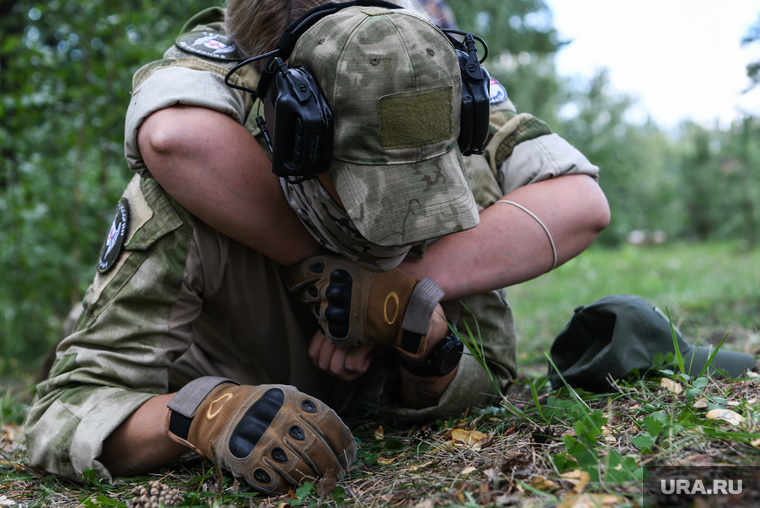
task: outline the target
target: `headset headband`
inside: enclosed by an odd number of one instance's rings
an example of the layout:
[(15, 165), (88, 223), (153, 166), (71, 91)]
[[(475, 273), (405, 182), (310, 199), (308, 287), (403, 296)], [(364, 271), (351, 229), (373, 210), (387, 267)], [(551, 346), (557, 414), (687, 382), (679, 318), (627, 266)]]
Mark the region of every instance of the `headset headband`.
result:
[(300, 36), (319, 21), (325, 17), (346, 8), (355, 6), (368, 7), (380, 7), (399, 10), (400, 6), (383, 0), (354, 0), (349, 2), (324, 4), (307, 12), (294, 21), (286, 28), (264, 66), (256, 91), (256, 97), (263, 97), (276, 71), (273, 65), (274, 58), (278, 57), (285, 61), (290, 57)]
[[(322, 19), (350, 7), (377, 7), (396, 10), (403, 7), (384, 0), (355, 0), (341, 3), (326, 3), (308, 11), (287, 26), (272, 51), (243, 61), (232, 68), (225, 77), (225, 83), (232, 88), (251, 93), (254, 100), (272, 96), (276, 135), (274, 145), (270, 139), (266, 122), (260, 115), (256, 120), (273, 155), (273, 170), (277, 175), (288, 179), (293, 176), (301, 178), (292, 183), (315, 176), (327, 170), (330, 159), (334, 129), (333, 114), (316, 81), (310, 71), (300, 66), (290, 69), (285, 62), (289, 59), (300, 37)], [(489, 74), (480, 65), (488, 55), (488, 47), (483, 39), (468, 33), (438, 27), (456, 52), (462, 80), (459, 146), (462, 155), (481, 154), (489, 131)], [(267, 57), (256, 90), (230, 83), (230, 77), (241, 67)], [(485, 54), (481, 60), (477, 56), (476, 40), (484, 46)], [(459, 40), (451, 34), (462, 36), (463, 40)], [(275, 92), (270, 91), (271, 86), (276, 88)]]
[[(291, 23), (285, 30), (279, 39), (274, 50), (245, 60), (235, 66), (230, 70), (225, 78), (225, 83), (232, 88), (251, 93), (254, 101), (258, 98), (264, 96), (269, 85), (276, 72), (276, 68), (273, 64), (275, 57), (280, 57), (284, 62), (290, 57), (300, 36), (306, 31), (323, 18), (338, 11), (352, 6), (371, 7), (381, 7), (391, 9), (399, 9), (403, 7), (383, 0), (354, 0), (349, 2), (336, 3), (330, 2), (311, 9)], [(260, 77), (256, 90), (233, 84), (229, 80), (233, 73), (244, 66), (264, 58), (268, 58)]]

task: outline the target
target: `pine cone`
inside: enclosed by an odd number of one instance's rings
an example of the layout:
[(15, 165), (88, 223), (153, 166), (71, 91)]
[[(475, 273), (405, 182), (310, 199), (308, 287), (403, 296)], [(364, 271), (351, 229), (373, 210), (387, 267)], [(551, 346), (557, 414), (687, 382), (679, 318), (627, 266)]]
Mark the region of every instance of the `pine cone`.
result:
[(172, 489), (163, 485), (157, 481), (152, 481), (145, 486), (135, 487), (131, 493), (134, 497), (132, 501), (133, 508), (159, 508), (161, 501), (167, 507), (178, 506), (182, 501), (182, 497), (178, 489)]

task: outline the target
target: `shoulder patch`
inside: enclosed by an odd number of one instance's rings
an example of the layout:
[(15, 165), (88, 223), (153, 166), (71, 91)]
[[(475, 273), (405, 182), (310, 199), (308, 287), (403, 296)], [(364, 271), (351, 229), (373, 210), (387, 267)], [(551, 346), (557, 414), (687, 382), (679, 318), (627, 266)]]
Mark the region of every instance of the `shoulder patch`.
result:
[(114, 266), (118, 260), (123, 250), (129, 226), (129, 206), (126, 198), (121, 198), (118, 203), (116, 213), (112, 222), (109, 232), (101, 249), (97, 263), (97, 271), (102, 274), (106, 272)]
[(221, 33), (205, 31), (193, 31), (181, 35), (176, 39), (175, 43), (178, 48), (186, 52), (201, 55), (209, 58), (226, 61), (244, 60), (244, 56), (239, 51), (229, 37)]
[(490, 104), (494, 104), (504, 102), (508, 97), (507, 92), (504, 86), (500, 84), (497, 80), (492, 77), (491, 76), (489, 85), (490, 89)]

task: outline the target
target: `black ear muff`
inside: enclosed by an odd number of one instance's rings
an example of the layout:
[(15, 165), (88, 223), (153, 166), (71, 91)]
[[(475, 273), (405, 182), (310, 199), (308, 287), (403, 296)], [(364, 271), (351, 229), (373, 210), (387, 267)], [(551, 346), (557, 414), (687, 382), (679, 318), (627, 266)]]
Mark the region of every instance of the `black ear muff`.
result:
[[(225, 77), (225, 83), (230, 87), (251, 93), (255, 102), (258, 97), (264, 101), (269, 127), (261, 116), (256, 117), (257, 124), (261, 130), (272, 153), (273, 173), (293, 183), (312, 178), (328, 170), (331, 159), (334, 133), (334, 121), (332, 112), (312, 74), (304, 67), (288, 68), (284, 61), (289, 58), (300, 36), (321, 19), (342, 9), (353, 6), (374, 6), (397, 10), (402, 7), (383, 0), (355, 0), (342, 3), (327, 3), (310, 10), (290, 24), (279, 39), (273, 51), (244, 61), (232, 68)], [(256, 90), (231, 83), (230, 76), (242, 66), (267, 58)], [(269, 135), (270, 126), (273, 133), (273, 140)]]
[(458, 142), (459, 148), (464, 156), (483, 153), (483, 148), (488, 136), (489, 128), (490, 100), (490, 77), (486, 70), (478, 65), (477, 73), (480, 73), (480, 77), (475, 78), (465, 71), (467, 58), (462, 51), (457, 51), (462, 71), (462, 101), (460, 131)]
[(331, 159), (334, 130), (334, 119), (331, 109), (321, 93), (317, 82), (308, 70), (301, 66), (290, 68), (277, 56), (272, 64), (277, 68), (265, 97), (266, 111), (273, 113), (269, 119), (274, 136), (272, 166), (274, 173), (280, 177), (312, 178), (327, 170)]
[[(463, 155), (482, 154), (484, 145), (488, 137), (489, 129), (490, 101), (490, 74), (480, 65), (488, 55), (487, 46), (481, 38), (467, 33), (451, 29), (442, 29), (446, 33), (456, 33), (464, 36), (464, 41), (459, 41), (449, 35), (449, 39), (453, 42), (456, 49), (462, 80), (462, 96), (460, 130), (458, 141), (459, 148)], [(485, 55), (482, 60), (478, 59), (475, 39), (479, 40), (485, 48)]]
[[(312, 74), (304, 67), (288, 68), (284, 62), (289, 58), (300, 36), (321, 19), (347, 7), (356, 6), (377, 6), (395, 10), (402, 7), (382, 0), (356, 0), (343, 3), (327, 3), (308, 11), (288, 26), (273, 51), (244, 61), (232, 68), (224, 79), (227, 86), (253, 94), (254, 101), (258, 98), (264, 102), (269, 128), (261, 115), (255, 118), (273, 155), (273, 173), (293, 183), (314, 177), (328, 170), (331, 159), (334, 133), (334, 121), (332, 112)], [(481, 154), (488, 135), (489, 97), (490, 75), (479, 65), (487, 57), (488, 49), (482, 38), (456, 30), (444, 29), (456, 49), (462, 77), (462, 103), (461, 126), (458, 144), (463, 155)], [(256, 90), (229, 82), (232, 74), (243, 66), (267, 58)], [(485, 56), (479, 61), (475, 45), (476, 38), (485, 47)], [(465, 37), (463, 41), (456, 40), (449, 31)], [(273, 138), (268, 135), (271, 127)]]

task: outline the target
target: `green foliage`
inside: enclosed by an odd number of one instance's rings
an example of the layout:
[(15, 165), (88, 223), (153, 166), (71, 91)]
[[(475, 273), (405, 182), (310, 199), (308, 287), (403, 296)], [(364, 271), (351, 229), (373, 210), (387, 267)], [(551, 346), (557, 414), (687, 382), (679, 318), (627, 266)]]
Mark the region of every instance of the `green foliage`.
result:
[[(746, 35), (742, 40), (742, 45), (757, 43), (760, 39), (760, 18), (759, 16), (757, 23), (751, 27)], [(760, 82), (760, 61), (755, 61), (747, 65), (747, 75), (752, 80), (752, 84), (750, 88), (752, 88)]]
[(592, 481), (606, 483), (625, 483), (643, 479), (643, 467), (639, 465), (635, 457), (630, 456), (623, 458), (617, 450), (606, 447), (604, 456), (600, 452), (603, 447), (602, 429), (607, 423), (607, 419), (600, 410), (596, 410), (583, 416), (574, 422), (575, 437), (568, 434), (564, 436), (563, 440), (567, 448), (567, 454), (563, 453), (556, 454), (552, 458), (557, 468), (561, 470), (577, 467), (588, 473)]
[(482, 36), (489, 44), (489, 56), (485, 64), (491, 74), (506, 87), (510, 97), (520, 111), (526, 111), (551, 123), (555, 117), (555, 109), (559, 104), (561, 84), (554, 67), (554, 55), (563, 44), (559, 41), (557, 32), (552, 23), (551, 12), (542, 0), (450, 0), (450, 5), (455, 14), (459, 28)]
[(657, 438), (661, 435), (663, 428), (663, 421), (666, 415), (663, 413), (653, 413), (653, 414), (645, 417), (643, 421), (644, 431), (636, 437), (631, 438), (631, 442), (644, 454), (651, 453), (655, 446)]
[[(85, 508), (110, 507), (127, 508), (127, 504), (107, 494), (119, 490), (115, 486), (102, 483), (97, 477), (96, 473), (93, 469), (89, 469), (82, 472), (82, 479), (89, 492), (83, 491), (80, 497), (81, 506)], [(91, 493), (94, 489), (95, 493)]]
[(20, 425), (23, 421), (28, 411), (28, 399), (30, 398), (26, 393), (19, 395), (12, 392), (9, 388), (0, 399), (0, 425), (9, 424)]
[(117, 201), (130, 175), (122, 156), (124, 115), (130, 96), (132, 74), (138, 67), (159, 56), (171, 43), (185, 20), (194, 12), (209, 5), (209, 1), (193, 0), (186, 2), (131, 0), (124, 2), (57, 0), (39, 2), (10, 0), (0, 4), (3, 41), (0, 45), (0, 128), (0, 276), (0, 373), (12, 373), (14, 359), (24, 364), (39, 359), (60, 334), (60, 326), (72, 303), (80, 299), (94, 274), (94, 263)]
[(560, 122), (554, 129), (582, 152), (589, 160), (600, 168), (600, 184), (606, 195), (610, 205), (612, 220), (610, 225), (598, 240), (605, 245), (620, 245), (631, 231), (640, 229), (663, 230), (671, 236), (677, 235), (681, 216), (677, 190), (678, 180), (675, 149), (664, 133), (651, 123), (638, 125), (626, 120), (626, 114), (634, 102), (630, 97), (611, 93), (608, 73), (603, 69), (586, 85), (575, 84), (570, 90), (568, 100), (559, 112)]
[(701, 239), (742, 238), (750, 248), (758, 242), (758, 211), (755, 204), (760, 196), (760, 125), (756, 118), (746, 117), (743, 121), (734, 123), (728, 130), (710, 130), (687, 123), (684, 128), (690, 148), (682, 160), (683, 167), (682, 171), (685, 188), (686, 208), (689, 212), (687, 231)]

